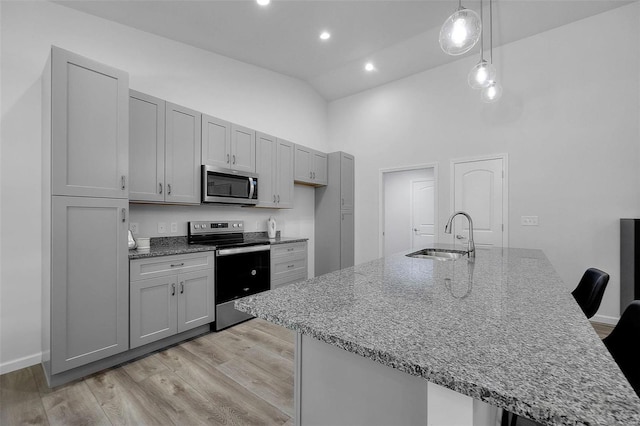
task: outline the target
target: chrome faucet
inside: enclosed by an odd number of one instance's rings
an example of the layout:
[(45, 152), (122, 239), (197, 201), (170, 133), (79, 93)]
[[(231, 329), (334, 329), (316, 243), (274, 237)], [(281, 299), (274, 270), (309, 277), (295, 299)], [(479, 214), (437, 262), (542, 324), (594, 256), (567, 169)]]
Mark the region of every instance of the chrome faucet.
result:
[(449, 218), (445, 227), (444, 233), (451, 234), (452, 229), (452, 224), (454, 219), (457, 215), (461, 215), (465, 216), (468, 220), (469, 224), (469, 236), (467, 253), (469, 258), (475, 257), (475, 246), (473, 236), (473, 223), (471, 218), (469, 214), (463, 211), (457, 211), (452, 214)]

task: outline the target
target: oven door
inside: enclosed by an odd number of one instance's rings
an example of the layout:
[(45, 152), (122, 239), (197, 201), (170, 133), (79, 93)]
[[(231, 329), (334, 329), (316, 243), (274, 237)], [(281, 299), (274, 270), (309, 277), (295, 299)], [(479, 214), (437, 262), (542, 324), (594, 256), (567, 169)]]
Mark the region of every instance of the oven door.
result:
[(204, 165), (202, 167), (202, 202), (209, 203), (241, 204), (246, 205), (256, 205), (258, 197), (258, 175), (251, 173), (239, 173), (236, 171)]
[(216, 250), (215, 282), (216, 318), (216, 331), (253, 317), (251, 315), (235, 310), (233, 304), (235, 299), (265, 291), (270, 289), (270, 245), (259, 245), (246, 247)]

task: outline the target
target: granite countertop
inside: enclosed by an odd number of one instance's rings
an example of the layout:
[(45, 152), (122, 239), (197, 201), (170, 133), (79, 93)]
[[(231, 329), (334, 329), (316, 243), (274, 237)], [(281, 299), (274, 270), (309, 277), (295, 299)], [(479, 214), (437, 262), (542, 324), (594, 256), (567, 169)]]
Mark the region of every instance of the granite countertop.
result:
[[(184, 254), (216, 250), (216, 246), (212, 245), (188, 244), (186, 235), (176, 237), (167, 237), (151, 238), (150, 249), (139, 249), (129, 250), (129, 260), (152, 257)], [(266, 232), (246, 232), (244, 237), (246, 241), (254, 241), (272, 245), (307, 241), (307, 238), (284, 237), (280, 237), (280, 231), (277, 231), (276, 238), (269, 239)]]
[(465, 258), (454, 262), (411, 258), (400, 254), (380, 259), (241, 299), (234, 303), (237, 309), (437, 384), (545, 424), (588, 425), (640, 424), (640, 401), (542, 251), (525, 249), (479, 249), (474, 263)]

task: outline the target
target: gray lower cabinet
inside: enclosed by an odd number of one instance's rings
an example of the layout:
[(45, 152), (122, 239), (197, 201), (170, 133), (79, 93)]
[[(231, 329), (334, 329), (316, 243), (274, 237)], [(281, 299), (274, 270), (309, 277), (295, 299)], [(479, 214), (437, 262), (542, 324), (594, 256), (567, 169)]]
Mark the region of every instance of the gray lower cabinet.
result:
[(213, 322), (215, 318), (214, 279), (214, 258), (213, 251), (195, 254), (138, 259), (130, 261), (130, 347), (134, 348)]
[(271, 290), (278, 287), (307, 279), (307, 241), (302, 242), (276, 244), (271, 246)]
[(128, 77), (127, 73), (56, 47), (52, 47), (51, 56), (43, 78), (45, 108), (50, 112), (50, 121), (50, 145), (45, 148), (51, 154), (51, 195), (61, 195), (118, 198), (128, 198), (128, 89)]
[(316, 276), (348, 267), (354, 265), (354, 156), (342, 152), (336, 152), (328, 154), (328, 186), (316, 188), (315, 199), (315, 270)]
[[(55, 196), (51, 199), (51, 240), (45, 250), (50, 250), (50, 287), (45, 289), (45, 304), (50, 297), (50, 305), (44, 310), (50, 314), (50, 340), (45, 341), (45, 352), (50, 348), (51, 374), (56, 374), (124, 351), (129, 348), (128, 323), (129, 298), (128, 283), (128, 253), (127, 240), (128, 218), (128, 200), (119, 199)], [(45, 328), (49, 323), (49, 317), (42, 320)], [(49, 263), (45, 258), (45, 266)]]
[(263, 133), (257, 132), (256, 137), (256, 171), (259, 175), (258, 207), (283, 208), (293, 208), (293, 190), (294, 144), (285, 140), (274, 137)]

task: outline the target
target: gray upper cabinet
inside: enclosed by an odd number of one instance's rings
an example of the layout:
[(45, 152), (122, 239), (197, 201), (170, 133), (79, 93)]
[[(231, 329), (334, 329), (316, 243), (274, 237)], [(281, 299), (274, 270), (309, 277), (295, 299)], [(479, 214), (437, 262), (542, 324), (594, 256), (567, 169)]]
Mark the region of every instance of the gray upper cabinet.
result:
[(202, 114), (202, 147), (201, 160), (203, 165), (209, 165), (226, 168), (230, 168), (231, 162), (231, 123), (214, 117)]
[(165, 101), (142, 93), (131, 90), (130, 95), (129, 119), (130, 175), (130, 200), (164, 202), (164, 178), (165, 160)]
[(193, 204), (200, 204), (200, 192), (201, 184), (200, 175), (201, 153), (201, 114), (193, 110), (167, 102), (166, 107), (165, 161), (165, 201), (170, 203)]
[(128, 218), (128, 200), (120, 199), (55, 196), (52, 200), (51, 245), (51, 286), (50, 291), (51, 373), (56, 374), (127, 350), (129, 341), (129, 320), (128, 255), (127, 240)]
[(315, 186), (322, 186), (327, 184), (327, 155), (323, 153), (301, 145), (295, 144), (294, 167), (295, 165), (294, 174), (295, 182)]
[(235, 170), (255, 173), (256, 169), (256, 133), (254, 130), (234, 124), (231, 124), (231, 144), (230, 151), (231, 155), (230, 164), (230, 168)]
[(259, 175), (258, 207), (285, 208), (293, 208), (293, 168), (294, 144), (285, 140), (274, 137), (257, 131), (256, 136), (256, 171)]
[(354, 265), (354, 204), (353, 200), (354, 188), (354, 156), (342, 152), (336, 152), (328, 154), (328, 182), (327, 186), (316, 189), (315, 198), (315, 275), (320, 275), (348, 267)]
[(128, 74), (124, 72), (52, 46), (50, 99), (51, 121), (51, 195), (62, 195), (119, 198), (128, 198), (128, 133), (129, 111)]
[(258, 179), (258, 203), (257, 207), (269, 207), (273, 208), (277, 207), (277, 201), (276, 182), (277, 178), (276, 167), (276, 147), (277, 141), (275, 137), (260, 132), (256, 132), (256, 172), (259, 176)]

